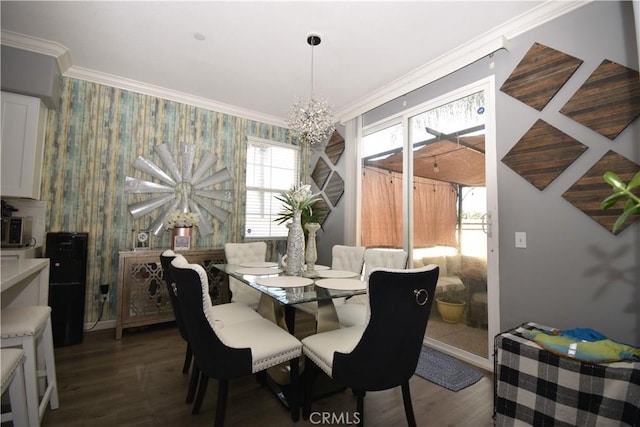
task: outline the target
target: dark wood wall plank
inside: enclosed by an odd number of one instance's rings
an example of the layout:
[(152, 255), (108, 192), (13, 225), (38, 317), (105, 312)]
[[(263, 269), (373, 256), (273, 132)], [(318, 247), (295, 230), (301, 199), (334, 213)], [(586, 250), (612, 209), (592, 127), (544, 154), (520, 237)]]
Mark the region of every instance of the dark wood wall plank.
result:
[(579, 59), (535, 42), (499, 90), (535, 109), (541, 111), (573, 74), (583, 61)]
[(314, 182), (321, 191), (324, 186), (326, 181), (331, 172), (331, 169), (326, 162), (322, 158), (318, 158), (318, 160), (311, 175)]
[(338, 131), (334, 131), (325, 148), (325, 153), (332, 163), (335, 165), (337, 164), (345, 148), (345, 141)]
[(568, 167), (587, 149), (585, 145), (542, 120), (540, 118), (503, 158), (502, 162), (508, 166), (540, 190), (544, 189)]
[[(603, 179), (604, 172), (613, 171), (627, 184), (640, 169), (639, 165), (615, 152), (610, 150), (564, 193), (562, 197), (611, 232), (615, 222), (623, 210), (626, 200), (618, 202), (614, 207), (607, 210), (600, 209), (600, 203), (607, 197), (612, 194), (612, 188)], [(633, 215), (622, 225), (616, 234), (618, 234), (635, 221), (640, 219), (640, 215)], [(640, 196), (640, 189), (635, 193)]]
[(608, 60), (604, 60), (571, 98), (562, 108), (560, 112), (568, 117), (608, 138), (613, 140), (632, 122), (640, 115), (640, 87), (639, 72)]

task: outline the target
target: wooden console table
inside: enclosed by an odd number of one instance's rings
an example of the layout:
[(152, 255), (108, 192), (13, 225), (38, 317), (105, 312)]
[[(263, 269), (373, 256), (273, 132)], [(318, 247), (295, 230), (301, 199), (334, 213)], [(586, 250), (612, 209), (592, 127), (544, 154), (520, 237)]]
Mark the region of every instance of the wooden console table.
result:
[[(116, 331), (116, 339), (121, 339), (123, 329), (167, 322), (174, 321), (175, 319), (163, 275), (160, 256), (164, 250), (150, 250), (148, 251), (124, 251), (119, 253), (118, 291)], [(180, 252), (190, 262), (202, 265), (208, 275), (210, 295), (213, 305), (229, 301), (229, 291), (224, 279), (224, 274), (217, 270), (214, 265), (226, 262), (223, 249), (198, 249)]]

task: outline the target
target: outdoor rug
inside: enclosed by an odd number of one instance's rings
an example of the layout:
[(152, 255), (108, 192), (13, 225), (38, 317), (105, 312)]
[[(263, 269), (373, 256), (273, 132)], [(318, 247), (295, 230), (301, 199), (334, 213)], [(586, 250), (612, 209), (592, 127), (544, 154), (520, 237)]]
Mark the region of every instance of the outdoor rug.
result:
[(429, 347), (423, 345), (419, 359), (415, 374), (443, 387), (456, 392), (469, 386), (479, 381), (483, 376), (479, 371), (456, 359)]

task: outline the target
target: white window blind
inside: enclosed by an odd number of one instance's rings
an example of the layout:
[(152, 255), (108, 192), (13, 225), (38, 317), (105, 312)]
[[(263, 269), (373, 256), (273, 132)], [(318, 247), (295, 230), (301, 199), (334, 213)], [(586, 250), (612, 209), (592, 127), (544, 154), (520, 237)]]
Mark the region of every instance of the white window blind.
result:
[(263, 238), (286, 237), (288, 232), (285, 223), (278, 225), (274, 220), (282, 209), (282, 203), (275, 198), (278, 193), (288, 190), (295, 185), (299, 178), (299, 147), (249, 137), (247, 147), (246, 185), (245, 238)]

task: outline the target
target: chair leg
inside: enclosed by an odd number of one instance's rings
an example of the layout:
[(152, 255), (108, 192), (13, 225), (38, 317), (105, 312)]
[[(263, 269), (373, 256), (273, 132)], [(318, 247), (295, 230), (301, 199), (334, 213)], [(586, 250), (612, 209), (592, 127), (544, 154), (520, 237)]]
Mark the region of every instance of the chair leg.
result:
[[(55, 364), (54, 345), (53, 340), (51, 319), (49, 316), (42, 337), (42, 343), (44, 350), (47, 384), (45, 393), (48, 393), (48, 398), (50, 409), (53, 410), (58, 409), (59, 405), (59, 400)], [(43, 408), (41, 414), (45, 413)]]
[(265, 385), (267, 382), (267, 371), (265, 370), (263, 371), (261, 371), (255, 374), (255, 378), (258, 384)]
[(356, 409), (359, 419), (359, 423), (357, 424), (361, 427), (365, 426), (364, 425), (364, 402), (365, 392), (361, 391), (357, 391), (353, 390), (357, 398), (357, 409)]
[(196, 363), (193, 363), (193, 367), (189, 384), (188, 391), (185, 403), (189, 404), (193, 402), (195, 397), (196, 391), (198, 387), (198, 380), (200, 375), (200, 371)]
[(412, 405), (409, 382), (407, 381), (401, 385), (405, 410), (407, 421), (409, 427), (416, 427), (416, 423), (413, 410)]
[(293, 422), (297, 422), (300, 416), (299, 393), (300, 393), (299, 386), (299, 358), (295, 358), (290, 361), (290, 390), (288, 398), (289, 406), (291, 413), (291, 417)]
[(216, 410), (215, 423), (215, 427), (224, 427), (224, 422), (226, 410), (226, 404), (228, 391), (228, 387), (229, 383), (228, 379), (219, 379), (218, 389), (218, 393)]
[(37, 371), (35, 338), (32, 336), (30, 337), (25, 337), (22, 347), (25, 354), (25, 362), (24, 366), (25, 374), (25, 385), (27, 400), (27, 406), (29, 423), (32, 425), (39, 425), (40, 423), (39, 411), (40, 401), (39, 395)]
[(304, 374), (305, 378), (304, 383), (304, 387), (302, 416), (304, 420), (308, 420), (310, 416), (311, 410), (311, 404), (313, 397), (313, 386), (319, 370), (316, 366), (309, 358), (305, 357), (305, 370)]
[(187, 345), (184, 362), (182, 372), (184, 374), (188, 373), (192, 360), (192, 353), (190, 345), (187, 342)]
[(204, 398), (208, 384), (209, 377), (201, 372), (198, 387), (197, 394), (194, 405), (192, 410), (192, 414), (198, 414)]

